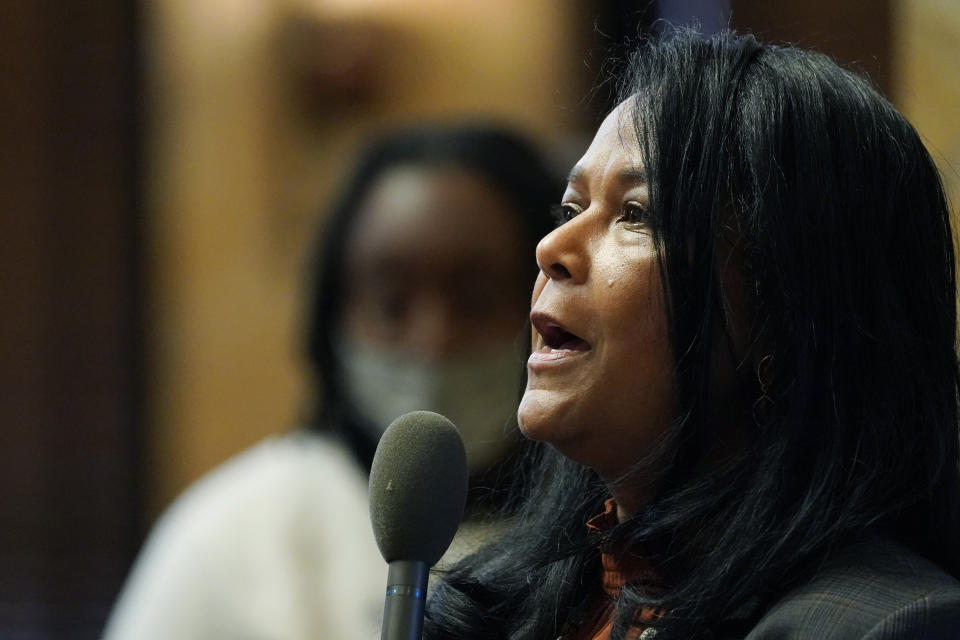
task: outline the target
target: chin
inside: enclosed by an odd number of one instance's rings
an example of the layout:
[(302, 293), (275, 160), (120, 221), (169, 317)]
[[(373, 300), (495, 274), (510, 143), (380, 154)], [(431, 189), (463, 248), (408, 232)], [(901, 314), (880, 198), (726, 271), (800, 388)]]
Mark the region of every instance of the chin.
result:
[(526, 390), (518, 409), (517, 418), (520, 431), (528, 439), (550, 444), (554, 444), (565, 439), (566, 432), (570, 430), (570, 425), (566, 424), (570, 418), (570, 411), (563, 408), (563, 404), (549, 392), (544, 390)]
[(542, 440), (538, 435), (541, 430), (541, 422), (536, 415), (536, 411), (530, 409), (526, 394), (519, 406), (517, 414), (517, 421), (520, 432), (527, 438), (536, 441)]
[(542, 398), (537, 398), (544, 392), (527, 389), (524, 394), (518, 407), (517, 418), (519, 429), (526, 438), (536, 441), (546, 441), (545, 434), (548, 430), (546, 417), (543, 405)]

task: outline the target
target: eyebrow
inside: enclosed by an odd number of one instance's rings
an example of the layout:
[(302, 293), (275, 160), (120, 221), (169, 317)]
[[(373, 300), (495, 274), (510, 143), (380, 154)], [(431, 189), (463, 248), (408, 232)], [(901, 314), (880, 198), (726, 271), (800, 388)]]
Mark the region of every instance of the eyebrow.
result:
[[(632, 167), (619, 172), (615, 178), (618, 183), (629, 185), (647, 185), (647, 175), (644, 169), (639, 167)], [(584, 170), (582, 166), (578, 165), (573, 167), (567, 178), (567, 183), (572, 184), (581, 180)]]

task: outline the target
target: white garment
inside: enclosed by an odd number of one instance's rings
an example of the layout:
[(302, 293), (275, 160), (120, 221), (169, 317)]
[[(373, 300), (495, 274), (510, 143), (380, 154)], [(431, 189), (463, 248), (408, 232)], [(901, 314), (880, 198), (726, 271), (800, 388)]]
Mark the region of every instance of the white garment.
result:
[(377, 638), (388, 570), (375, 544), (369, 520), (366, 475), (343, 445), (331, 437), (305, 431), (268, 439), (219, 467), (186, 491), (158, 522), (135, 564), (105, 630), (104, 640), (304, 640), (308, 639), (367, 640)]

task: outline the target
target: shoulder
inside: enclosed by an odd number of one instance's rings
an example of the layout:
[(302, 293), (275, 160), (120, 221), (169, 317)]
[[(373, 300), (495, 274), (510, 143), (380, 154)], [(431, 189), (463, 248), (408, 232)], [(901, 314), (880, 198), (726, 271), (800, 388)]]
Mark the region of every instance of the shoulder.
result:
[(303, 432), (293, 432), (285, 435), (268, 438), (224, 463), (199, 480), (182, 494), (158, 522), (158, 529), (173, 525), (183, 527), (189, 522), (202, 526), (222, 527), (227, 519), (252, 518), (260, 520), (265, 516), (282, 516), (289, 512), (296, 512), (307, 495), (313, 500), (333, 499), (342, 494), (363, 500), (366, 490), (366, 481), (363, 473), (340, 443), (329, 437)]
[[(264, 440), (216, 468), (185, 491), (156, 523), (130, 574), (112, 615), (111, 629), (137, 632), (112, 634), (106, 637), (230, 637), (234, 630), (277, 629), (281, 618), (287, 627), (306, 626), (312, 618), (325, 617), (327, 624), (336, 626), (330, 606), (316, 601), (332, 591), (336, 576), (347, 575), (338, 586), (355, 596), (365, 606), (382, 594), (382, 565), (369, 524), (366, 475), (343, 445), (331, 437), (302, 431)], [(163, 630), (151, 636), (145, 629)]]
[(874, 536), (837, 551), (804, 583), (790, 591), (769, 609), (747, 637), (751, 640), (771, 639), (856, 638), (875, 640), (910, 639), (914, 640), (960, 638), (960, 582), (934, 564), (910, 550), (882, 536)]
[[(268, 438), (219, 466), (186, 490), (157, 522), (144, 549), (144, 561), (161, 550), (199, 553), (208, 559), (237, 555), (249, 562), (250, 550), (291, 542), (288, 537), (306, 530), (321, 545), (328, 522), (334, 531), (356, 526), (368, 528), (367, 489), (366, 475), (342, 444), (332, 437), (297, 431), (285, 435)], [(341, 526), (334, 523), (329, 514), (336, 514)]]

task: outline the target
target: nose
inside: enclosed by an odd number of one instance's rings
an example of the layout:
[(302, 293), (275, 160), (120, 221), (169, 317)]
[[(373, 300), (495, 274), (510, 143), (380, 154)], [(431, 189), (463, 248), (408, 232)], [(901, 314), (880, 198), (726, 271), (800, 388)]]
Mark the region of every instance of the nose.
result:
[(582, 228), (586, 219), (584, 213), (547, 234), (539, 243), (536, 250), (537, 263), (543, 273), (550, 279), (560, 281), (568, 280), (572, 283), (580, 283), (586, 280), (589, 269), (589, 257), (585, 247), (586, 229)]
[(443, 360), (451, 355), (457, 348), (465, 342), (460, 334), (463, 323), (453, 307), (442, 295), (422, 295), (417, 297), (406, 323), (403, 339), (406, 347), (426, 360), (433, 361)]

